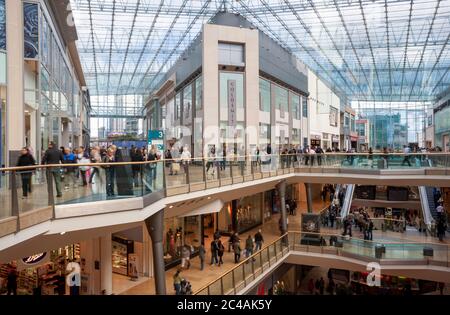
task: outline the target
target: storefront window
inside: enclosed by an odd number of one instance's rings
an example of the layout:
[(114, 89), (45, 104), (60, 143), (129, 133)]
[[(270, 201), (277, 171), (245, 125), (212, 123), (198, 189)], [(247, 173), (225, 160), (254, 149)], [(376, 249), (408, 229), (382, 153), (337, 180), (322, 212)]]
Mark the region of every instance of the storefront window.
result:
[(195, 106), (197, 110), (201, 110), (202, 108), (202, 78), (201, 76), (197, 78), (195, 82)]
[(266, 112), (270, 112), (270, 105), (271, 97), (270, 86), (270, 82), (266, 80), (260, 78), (259, 82), (260, 94), (260, 110)]
[(201, 117), (196, 117), (194, 120), (194, 157), (202, 157), (203, 155), (203, 150), (202, 152), (203, 146), (203, 134), (202, 130), (203, 126), (203, 118)]
[(260, 145), (265, 145), (269, 143), (270, 143), (270, 125), (268, 124), (260, 123), (260, 127), (259, 138)]
[(288, 112), (288, 90), (281, 87), (277, 85), (273, 84), (275, 96), (274, 101), (275, 99), (275, 103), (276, 109), (277, 109), (284, 113)]
[(262, 224), (262, 218), (261, 214), (263, 205), (262, 204), (262, 193), (242, 198), (237, 202), (237, 211), (236, 216), (237, 226), (236, 230), (241, 233)]
[(304, 97), (303, 95), (302, 100), (302, 111), (303, 117), (307, 118), (308, 116), (308, 102), (307, 97)]
[(180, 118), (181, 114), (181, 92), (180, 92), (176, 94), (175, 101), (175, 108), (174, 119), (177, 120)]
[(299, 120), (300, 118), (300, 98), (298, 95), (291, 92), (289, 92), (290, 98), (291, 98), (291, 102), (292, 112), (293, 118)]
[(183, 114), (184, 118), (183, 119), (185, 124), (191, 124), (192, 106), (192, 84), (188, 84), (184, 89), (183, 94)]

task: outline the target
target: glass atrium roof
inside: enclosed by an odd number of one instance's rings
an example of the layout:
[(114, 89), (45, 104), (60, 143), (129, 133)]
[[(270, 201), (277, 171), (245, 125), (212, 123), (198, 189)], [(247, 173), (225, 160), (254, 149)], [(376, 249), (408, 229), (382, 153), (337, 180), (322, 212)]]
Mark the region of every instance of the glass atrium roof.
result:
[(448, 45), (450, 37), (450, 0), (242, 0), (238, 1), (184, 0), (71, 0), (79, 40), (77, 44), (91, 95), (149, 94), (154, 86), (201, 30), (201, 26), (225, 6), (229, 11), (241, 14), (263, 31), (295, 54), (313, 70), (351, 100), (400, 101), (430, 101), (450, 86), (450, 49)]

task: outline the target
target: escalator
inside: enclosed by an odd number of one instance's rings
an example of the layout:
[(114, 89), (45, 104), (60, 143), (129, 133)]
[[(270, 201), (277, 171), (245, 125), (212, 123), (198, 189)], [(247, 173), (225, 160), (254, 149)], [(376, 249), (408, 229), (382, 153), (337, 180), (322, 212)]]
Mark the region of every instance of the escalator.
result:
[(355, 185), (353, 184), (348, 184), (347, 186), (346, 184), (345, 195), (344, 200), (342, 205), (340, 215), (341, 219), (344, 219), (349, 213), (352, 202)]
[(433, 193), (433, 188), (431, 187), (423, 186), (419, 186), (419, 192), (421, 203), (422, 212), (425, 225), (429, 228), (431, 227), (432, 221), (436, 220), (437, 216), (436, 207), (434, 200)]

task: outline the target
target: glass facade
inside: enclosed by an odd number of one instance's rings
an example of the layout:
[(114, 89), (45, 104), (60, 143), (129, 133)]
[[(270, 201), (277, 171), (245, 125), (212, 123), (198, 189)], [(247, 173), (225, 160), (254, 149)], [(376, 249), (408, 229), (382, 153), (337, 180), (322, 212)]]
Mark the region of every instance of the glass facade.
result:
[(302, 114), (304, 118), (307, 118), (308, 116), (308, 102), (307, 97), (302, 97)]
[(299, 120), (300, 118), (300, 98), (297, 94), (290, 92), (289, 92), (291, 103), (292, 113), (293, 119), (295, 119)]
[(359, 119), (369, 119), (369, 146), (376, 150), (381, 150), (385, 147), (391, 150), (402, 150), (404, 145), (417, 144), (420, 146), (423, 144), (424, 134), (424, 130), (426, 122), (426, 110), (430, 104), (423, 102), (353, 102), (351, 107), (355, 108)]
[(201, 110), (202, 108), (202, 92), (203, 94), (202, 87), (202, 78), (201, 76), (197, 78), (195, 82), (195, 106), (196, 110)]
[(280, 86), (274, 84), (273, 83), (275, 108), (279, 110), (284, 113), (288, 112), (288, 90)]
[(450, 126), (450, 103), (447, 106), (438, 111), (434, 113), (435, 129), (435, 145), (441, 147), (444, 151), (449, 152)]
[(24, 11), (24, 58), (37, 58), (39, 53), (39, 9), (38, 4), (30, 3), (24, 3), (23, 7)]
[(192, 113), (192, 84), (189, 84), (184, 88), (183, 93), (183, 121), (187, 124), (191, 125)]
[(270, 112), (271, 95), (270, 86), (270, 82), (266, 80), (260, 78), (259, 83), (260, 103), (260, 110), (266, 112)]

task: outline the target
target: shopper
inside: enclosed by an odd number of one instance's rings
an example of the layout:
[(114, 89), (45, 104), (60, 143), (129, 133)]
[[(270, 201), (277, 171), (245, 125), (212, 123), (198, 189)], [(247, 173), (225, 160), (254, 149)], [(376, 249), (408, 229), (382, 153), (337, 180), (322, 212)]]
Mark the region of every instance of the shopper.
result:
[[(63, 153), (58, 149), (53, 141), (51, 141), (48, 146), (48, 149), (46, 150), (42, 159), (42, 164), (58, 164), (63, 163), (64, 160)], [(50, 177), (53, 177), (55, 184), (57, 193), (57, 197), (62, 197), (61, 186), (61, 169), (58, 167), (52, 167), (50, 170)], [(51, 178), (47, 178), (47, 180), (51, 180)]]
[(190, 267), (190, 257), (191, 253), (190, 246), (186, 245), (184, 245), (182, 249), (182, 260), (181, 267), (187, 269), (191, 268)]
[(254, 245), (253, 240), (251, 235), (249, 234), (247, 239), (246, 240), (246, 247), (245, 245), (246, 252), (246, 256), (247, 258), (253, 255)]
[(181, 271), (179, 270), (177, 270), (173, 277), (174, 291), (175, 289), (176, 295), (180, 295), (181, 293), (181, 284), (182, 280), (180, 274)]
[(232, 230), (230, 237), (228, 241), (228, 252), (231, 252), (231, 250), (233, 246), (235, 238), (235, 234)]
[(225, 250), (225, 248), (223, 244), (220, 239), (217, 242), (218, 253), (219, 263), (218, 261), (219, 266), (223, 264), (223, 257)]
[[(23, 197), (23, 198), (27, 198), (29, 192), (31, 188), (32, 169), (28, 169), (30, 170), (23, 170), (18, 172), (21, 176), (22, 183)], [(22, 167), (35, 165), (36, 164), (35, 160), (26, 147), (25, 147), (21, 149), (21, 154), (18, 159), (17, 166)]]
[(7, 276), (7, 295), (17, 295), (17, 277), (18, 277), (16, 268), (11, 266)]
[[(132, 173), (133, 183), (134, 187), (138, 187), (140, 186), (139, 179), (141, 171), (142, 165), (140, 164), (132, 164)], [(137, 148), (133, 145), (132, 146), (130, 150), (130, 156), (131, 162), (141, 162), (144, 160), (142, 155), (142, 151)]]
[(330, 278), (328, 283), (327, 290), (328, 294), (330, 295), (334, 295), (335, 285), (335, 284), (332, 278)]
[(311, 278), (310, 277), (308, 284), (308, 289), (311, 295), (313, 295), (315, 286), (314, 284), (314, 280)]
[[(75, 166), (67, 166), (65, 167), (64, 168), (65, 172), (64, 177), (64, 182), (65, 190), (69, 190), (70, 188), (70, 183), (74, 189), (77, 185), (77, 182), (75, 174), (77, 167)], [(64, 151), (64, 156), (63, 164), (73, 164), (71, 165), (77, 164), (76, 156), (73, 154), (69, 148), (65, 148)]]
[(211, 243), (211, 265), (216, 264), (217, 266), (219, 262), (218, 259), (218, 242), (217, 240), (213, 240)]
[(255, 242), (256, 246), (255, 251), (257, 251), (261, 250), (262, 246), (262, 244), (264, 241), (263, 236), (261, 232), (261, 230), (260, 228), (256, 234), (255, 233), (254, 239), (255, 237)]
[(203, 270), (204, 268), (205, 253), (206, 254), (205, 248), (203, 243), (202, 242), (199, 248), (199, 252), (200, 266), (200, 270)]
[(83, 186), (87, 186), (87, 178), (86, 176), (91, 167), (82, 164), (89, 164), (90, 162), (90, 160), (86, 157), (83, 146), (78, 149), (77, 158), (77, 163), (81, 165), (79, 168), (80, 174), (82, 180)]
[(409, 161), (410, 157), (409, 154), (411, 153), (411, 149), (406, 145), (404, 145), (403, 154), (404, 152), (404, 158), (401, 165), (403, 166), (406, 162), (408, 165), (409, 166), (411, 166), (410, 159)]
[(190, 164), (191, 160), (191, 154), (188, 148), (188, 146), (184, 146), (183, 150), (181, 154), (181, 162), (183, 166), (184, 172), (186, 174), (188, 174), (188, 165)]
[[(96, 175), (96, 182), (98, 181), (101, 185), (103, 182), (102, 174), (100, 172), (103, 170), (99, 167), (93, 167), (89, 178), (89, 183), (92, 184), (93, 182), (94, 175)], [(91, 154), (90, 161), (92, 163), (101, 163), (102, 159), (102, 157), (100, 153), (100, 148), (97, 146), (91, 150)]]
[(320, 295), (324, 295), (325, 283), (325, 282), (322, 276), (319, 281), (319, 291)]
[[(107, 196), (114, 196), (115, 175), (115, 170), (114, 166), (110, 165), (104, 165), (106, 178), (106, 190)], [(107, 151), (107, 155), (103, 158), (102, 162), (105, 163), (111, 163), (115, 162), (114, 152), (113, 148), (109, 148)]]
[(221, 238), (221, 234), (218, 229), (217, 229), (214, 234), (214, 239), (220, 239)]
[(241, 250), (240, 244), (240, 240), (236, 240), (233, 245), (234, 254), (235, 262), (235, 263), (239, 263), (242, 249)]

